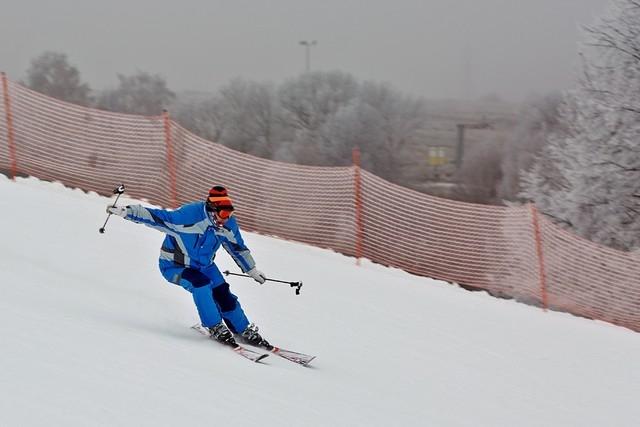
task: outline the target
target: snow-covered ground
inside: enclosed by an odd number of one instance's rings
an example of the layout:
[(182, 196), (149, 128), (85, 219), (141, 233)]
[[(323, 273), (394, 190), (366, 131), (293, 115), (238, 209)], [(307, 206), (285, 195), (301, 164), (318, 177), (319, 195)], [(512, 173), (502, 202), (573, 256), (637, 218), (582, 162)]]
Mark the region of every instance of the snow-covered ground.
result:
[[(640, 426), (640, 335), (626, 329), (495, 298), (367, 262), (358, 268), (352, 259), (333, 252), (249, 233), (244, 234), (260, 268), (271, 277), (305, 282), (299, 297), (290, 286), (270, 283), (262, 286), (242, 277), (229, 280), (249, 316), (275, 345), (318, 355), (310, 369), (270, 355), (263, 364), (253, 364), (189, 329), (197, 318), (189, 293), (164, 281), (156, 268), (162, 233), (112, 217), (103, 236), (97, 231), (104, 221), (107, 198), (32, 179), (11, 181), (0, 175), (0, 426), (613, 426)], [(218, 257), (221, 268), (239, 271), (223, 250)]]

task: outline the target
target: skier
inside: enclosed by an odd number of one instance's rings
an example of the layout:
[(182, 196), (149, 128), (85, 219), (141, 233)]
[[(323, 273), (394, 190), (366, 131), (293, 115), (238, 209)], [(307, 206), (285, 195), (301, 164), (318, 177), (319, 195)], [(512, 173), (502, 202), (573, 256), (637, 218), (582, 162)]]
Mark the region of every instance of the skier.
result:
[(243, 272), (247, 274), (260, 284), (265, 282), (266, 276), (256, 268), (254, 260), (249, 250), (245, 245), (235, 218), (232, 202), (225, 187), (218, 185), (211, 188), (205, 201), (198, 201), (184, 205), (175, 210), (151, 209), (140, 205), (118, 206), (107, 206), (107, 212), (161, 231), (166, 234), (160, 252), (159, 267), (164, 278), (170, 282), (181, 286), (192, 294), (202, 325), (208, 329), (212, 338), (224, 344), (237, 346), (234, 333), (240, 342), (256, 346), (269, 347), (269, 343), (258, 334), (258, 327), (249, 322), (236, 296), (230, 292), (229, 286), (214, 262), (216, 252), (221, 245), (231, 256)]

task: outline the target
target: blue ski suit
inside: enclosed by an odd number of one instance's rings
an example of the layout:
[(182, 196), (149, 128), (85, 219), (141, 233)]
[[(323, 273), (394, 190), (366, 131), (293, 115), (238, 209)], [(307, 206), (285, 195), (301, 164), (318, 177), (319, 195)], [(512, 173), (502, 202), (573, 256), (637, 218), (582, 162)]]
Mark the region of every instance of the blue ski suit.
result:
[(217, 324), (223, 319), (231, 331), (239, 334), (248, 326), (249, 322), (235, 295), (231, 293), (228, 285), (214, 262), (216, 252), (221, 245), (230, 255), (243, 272), (247, 272), (256, 266), (249, 249), (245, 246), (236, 220), (233, 216), (222, 226), (217, 225), (205, 207), (205, 201), (186, 204), (175, 210), (152, 209), (138, 205), (128, 205), (126, 219), (149, 226), (166, 234), (160, 251), (159, 266), (162, 275), (170, 282), (181, 286), (192, 294), (202, 325), (208, 328)]

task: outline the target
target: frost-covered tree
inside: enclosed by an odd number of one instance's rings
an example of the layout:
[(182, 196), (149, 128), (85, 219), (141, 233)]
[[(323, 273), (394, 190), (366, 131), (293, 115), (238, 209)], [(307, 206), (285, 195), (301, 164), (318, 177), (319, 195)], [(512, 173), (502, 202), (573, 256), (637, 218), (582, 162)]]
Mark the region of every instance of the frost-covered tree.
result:
[(367, 130), (368, 140), (360, 144), (363, 151), (363, 163), (366, 167), (368, 162), (372, 171), (380, 176), (393, 182), (400, 183), (408, 164), (415, 162), (415, 155), (409, 147), (420, 137), (420, 132), (424, 130), (427, 122), (427, 114), (425, 104), (422, 99), (404, 95), (397, 91), (386, 83), (363, 83), (359, 100), (365, 113), (363, 117)]
[(585, 41), (582, 56), (584, 60), (584, 71), (575, 90), (566, 94), (560, 116), (564, 128), (549, 137), (546, 146), (529, 173), (523, 175), (523, 196), (536, 202), (543, 212), (587, 238), (620, 249), (632, 249), (640, 247), (640, 0), (614, 0), (606, 15), (595, 25), (585, 30)]
[(337, 110), (334, 114), (329, 117), (318, 133), (321, 137), (322, 141), (322, 156), (326, 162), (330, 165), (344, 166), (352, 164), (352, 153), (354, 147), (359, 147), (365, 150), (371, 140), (377, 139), (375, 134), (377, 128), (376, 115), (372, 108), (356, 100), (352, 100), (351, 102)]
[(168, 87), (164, 78), (158, 75), (152, 74), (145, 72), (137, 72), (136, 74), (129, 76), (118, 74), (119, 84), (117, 88), (104, 91), (99, 97), (98, 102), (98, 107), (106, 110), (124, 113), (146, 115), (159, 115), (175, 99), (175, 95)]
[(27, 71), (26, 76), (25, 85), (34, 90), (58, 99), (69, 102), (87, 106), (91, 104), (91, 90), (88, 84), (81, 82), (80, 73), (76, 67), (69, 64), (66, 54), (48, 51), (33, 59)]
[(235, 79), (219, 91), (218, 106), (224, 126), (224, 130), (221, 135), (219, 141), (224, 144), (238, 150), (263, 157), (272, 158), (280, 143), (285, 139), (281, 124), (282, 120), (275, 88), (272, 84), (251, 82), (240, 79)]
[(408, 163), (415, 163), (415, 156), (410, 147), (415, 144), (427, 118), (424, 101), (404, 95), (386, 84), (372, 83), (359, 83), (350, 75), (340, 72), (314, 72), (304, 74), (276, 86), (265, 83), (256, 83), (237, 79), (220, 89), (216, 95), (196, 105), (183, 98), (176, 104), (178, 121), (199, 135), (241, 151), (263, 157), (312, 165), (350, 165), (352, 161), (352, 149), (357, 146), (362, 149), (362, 163), (365, 168), (394, 182), (400, 182)]
[(322, 134), (322, 129), (337, 111), (348, 106), (358, 96), (359, 83), (350, 75), (339, 71), (325, 72), (318, 71), (303, 74), (282, 84), (279, 89), (279, 102), (283, 110), (283, 125), (293, 131), (291, 147), (294, 153), (294, 158), (301, 163), (322, 165), (326, 164), (327, 140)]
[(215, 142), (219, 142), (223, 133), (225, 123), (220, 102), (218, 96), (209, 96), (203, 99), (199, 97), (190, 96), (187, 94), (181, 94), (177, 99), (175, 103), (171, 105), (171, 114), (173, 119), (195, 134), (207, 140)]
[(362, 163), (364, 167), (382, 177), (394, 182), (400, 182), (406, 170), (407, 165), (415, 162), (415, 156), (410, 147), (420, 136), (420, 132), (425, 129), (427, 115), (424, 100), (403, 95), (387, 84), (366, 82), (360, 85), (356, 96), (328, 117), (316, 132), (322, 157), (329, 164), (345, 165), (351, 163), (351, 155), (353, 147), (360, 147), (362, 154)]

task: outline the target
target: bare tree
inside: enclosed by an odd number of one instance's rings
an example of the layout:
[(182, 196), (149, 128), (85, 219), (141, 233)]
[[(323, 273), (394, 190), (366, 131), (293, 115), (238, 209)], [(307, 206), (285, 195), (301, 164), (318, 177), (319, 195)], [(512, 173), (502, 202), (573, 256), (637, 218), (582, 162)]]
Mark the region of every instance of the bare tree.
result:
[(111, 111), (133, 114), (148, 115), (158, 115), (174, 100), (175, 95), (172, 91), (168, 89), (166, 82), (161, 76), (147, 73), (148, 72), (139, 72), (131, 76), (127, 76), (118, 74), (119, 84), (116, 89), (106, 90), (99, 97), (97, 107)]
[(284, 126), (292, 131), (292, 147), (294, 158), (301, 163), (320, 165), (327, 164), (328, 160), (326, 157), (327, 147), (323, 146), (328, 142), (321, 136), (321, 129), (338, 110), (350, 104), (358, 94), (358, 83), (351, 75), (336, 71), (331, 72), (315, 72), (305, 73), (294, 79), (286, 81), (278, 90), (279, 102), (283, 110), (282, 118)]
[(272, 158), (284, 136), (282, 130), (280, 113), (275, 89), (272, 84), (250, 82), (237, 78), (220, 90), (218, 104), (221, 117), (224, 123), (224, 130), (221, 135), (220, 142), (237, 150), (268, 158)]
[(410, 148), (426, 125), (425, 101), (402, 95), (388, 84), (367, 82), (358, 84), (352, 76), (338, 72), (317, 72), (305, 74), (296, 79), (286, 82), (280, 89), (280, 102), (284, 111), (284, 122), (294, 133), (293, 148), (297, 162), (320, 165), (342, 165), (351, 163), (351, 150), (356, 146), (361, 147), (363, 166), (385, 178), (395, 182), (402, 182), (406, 165), (415, 161)]
[(352, 164), (352, 152), (354, 147), (365, 147), (374, 137), (376, 124), (374, 115), (370, 113), (369, 108), (355, 100), (350, 103), (340, 108), (332, 115), (328, 119), (319, 132), (323, 142), (319, 150), (323, 159), (330, 165), (346, 166)]
[(69, 64), (66, 54), (48, 51), (32, 60), (30, 66), (27, 71), (25, 85), (34, 90), (61, 100), (86, 106), (90, 105), (92, 101), (90, 94), (91, 90), (88, 84), (81, 82), (80, 73), (77, 68)]
[(218, 96), (211, 96), (205, 99), (196, 99), (182, 95), (184, 96), (178, 96), (176, 101), (171, 107), (172, 117), (185, 128), (204, 139), (214, 142), (220, 142), (224, 131), (225, 121), (221, 103)]
[(405, 96), (387, 84), (371, 83), (360, 84), (350, 75), (339, 72), (312, 72), (287, 81), (278, 87), (271, 84), (250, 82), (240, 79), (233, 80), (207, 101), (187, 106), (183, 100), (177, 104), (179, 121), (202, 136), (244, 152), (273, 159), (316, 165), (346, 165), (351, 163), (352, 148), (361, 147), (363, 167), (399, 184), (404, 178), (406, 165), (415, 163), (415, 154), (411, 151), (426, 123), (425, 104), (423, 100)]
[(368, 164), (373, 172), (393, 182), (402, 183), (407, 164), (414, 163), (414, 155), (410, 147), (417, 142), (420, 132), (424, 130), (427, 123), (427, 114), (423, 99), (406, 96), (395, 90), (387, 84), (365, 82), (362, 86), (359, 102), (363, 105), (370, 139), (362, 145), (364, 165)]

